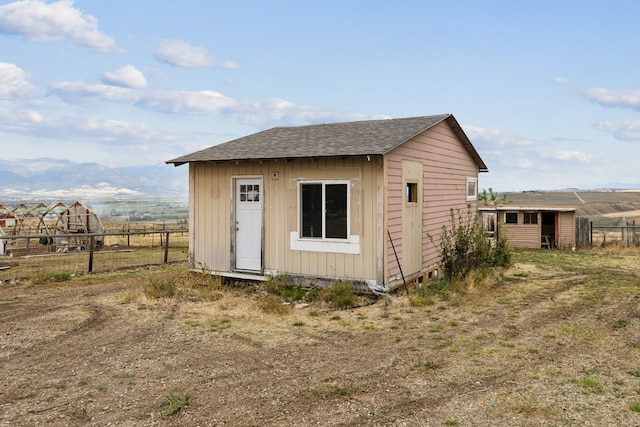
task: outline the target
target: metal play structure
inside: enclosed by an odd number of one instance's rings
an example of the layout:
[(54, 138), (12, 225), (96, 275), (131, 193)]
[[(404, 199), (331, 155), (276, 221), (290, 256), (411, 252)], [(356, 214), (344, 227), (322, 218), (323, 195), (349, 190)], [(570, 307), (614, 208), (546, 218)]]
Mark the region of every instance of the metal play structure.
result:
[[(39, 254), (55, 252), (67, 252), (71, 250), (84, 250), (88, 242), (88, 235), (95, 234), (95, 244), (98, 249), (103, 248), (105, 229), (97, 214), (81, 203), (76, 202), (68, 206), (59, 203), (51, 207), (47, 206), (42, 203), (32, 206), (21, 204), (11, 210), (0, 204), (0, 255), (19, 256), (30, 254)], [(37, 239), (38, 244), (31, 244), (30, 235)]]

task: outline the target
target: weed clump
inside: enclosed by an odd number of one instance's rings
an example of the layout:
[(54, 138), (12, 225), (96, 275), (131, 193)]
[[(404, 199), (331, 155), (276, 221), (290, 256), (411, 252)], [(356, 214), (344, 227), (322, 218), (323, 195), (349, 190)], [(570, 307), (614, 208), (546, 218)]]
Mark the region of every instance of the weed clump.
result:
[(178, 412), (182, 409), (187, 405), (190, 398), (190, 393), (187, 389), (187, 391), (177, 392), (173, 392), (165, 396), (161, 411), (161, 415), (164, 417), (168, 417)]
[(287, 303), (283, 303), (277, 295), (273, 294), (269, 294), (261, 300), (258, 304), (259, 308), (267, 313), (278, 314), (286, 314), (290, 311), (291, 305)]
[(435, 302), (434, 298), (429, 287), (424, 285), (417, 288), (410, 294), (409, 299), (409, 304), (414, 307), (433, 305)]
[(210, 274), (195, 274), (183, 268), (177, 269), (168, 269), (163, 270), (165, 274), (159, 275), (154, 275), (147, 279), (142, 285), (142, 291), (147, 297), (152, 299), (171, 298), (182, 298), (201, 301), (215, 301), (221, 299), (222, 295), (219, 291), (221, 287), (221, 281), (219, 277), (208, 275)]
[(289, 302), (302, 301), (306, 299), (307, 291), (306, 289), (299, 287), (290, 285), (287, 280), (287, 276), (283, 275), (276, 276), (271, 276), (264, 284), (265, 290), (270, 294), (276, 295), (284, 300), (284, 301)]
[(332, 283), (326, 298), (333, 308), (340, 309), (350, 307), (355, 305), (356, 295), (353, 285), (350, 281), (337, 280)]
[(71, 280), (71, 273), (68, 271), (58, 271), (56, 272), (41, 272), (37, 273), (31, 281), (31, 285), (40, 285), (51, 282), (57, 282), (55, 283), (64, 282)]

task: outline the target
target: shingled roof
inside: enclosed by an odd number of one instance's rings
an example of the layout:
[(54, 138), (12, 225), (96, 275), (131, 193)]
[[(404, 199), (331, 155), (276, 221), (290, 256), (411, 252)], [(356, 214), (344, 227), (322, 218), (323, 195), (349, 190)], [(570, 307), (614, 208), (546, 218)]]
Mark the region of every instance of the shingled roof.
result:
[(407, 118), (349, 122), (291, 127), (276, 127), (250, 135), (167, 161), (177, 166), (191, 162), (225, 161), (234, 160), (256, 160), (368, 155), (384, 155), (408, 140), (441, 122), (446, 120), (460, 139), (478, 165), (480, 172), (488, 171), (486, 166), (452, 114), (437, 115)]

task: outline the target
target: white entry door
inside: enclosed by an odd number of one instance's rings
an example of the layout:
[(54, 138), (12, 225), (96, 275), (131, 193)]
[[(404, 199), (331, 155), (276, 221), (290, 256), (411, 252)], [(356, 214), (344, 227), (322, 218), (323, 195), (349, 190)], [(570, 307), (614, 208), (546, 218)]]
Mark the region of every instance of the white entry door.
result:
[(261, 259), (262, 249), (262, 179), (236, 179), (235, 199), (236, 215), (235, 239), (236, 245), (235, 256), (236, 270), (260, 271), (262, 267)]

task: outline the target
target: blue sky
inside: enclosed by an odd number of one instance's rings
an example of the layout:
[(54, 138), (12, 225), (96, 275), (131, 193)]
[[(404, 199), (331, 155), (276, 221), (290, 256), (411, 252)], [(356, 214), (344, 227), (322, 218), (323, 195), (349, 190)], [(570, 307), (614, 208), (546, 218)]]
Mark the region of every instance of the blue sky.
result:
[(0, 145), (3, 159), (55, 158), (117, 166), (154, 164), (271, 127), (453, 113), (491, 171), (480, 175), (479, 187), (505, 191), (594, 187), (613, 184), (640, 185), (640, 57), (638, 53), (640, 1), (405, 1), (391, 2), (363, 1), (154, 1), (0, 1)]

